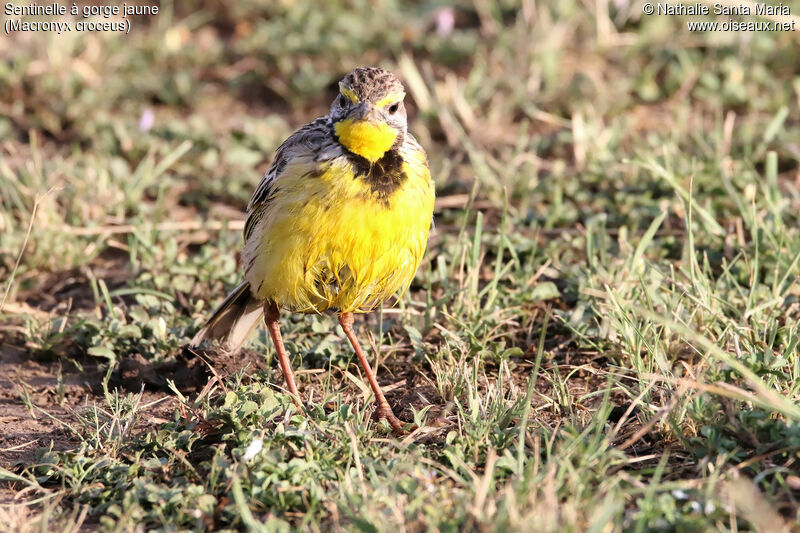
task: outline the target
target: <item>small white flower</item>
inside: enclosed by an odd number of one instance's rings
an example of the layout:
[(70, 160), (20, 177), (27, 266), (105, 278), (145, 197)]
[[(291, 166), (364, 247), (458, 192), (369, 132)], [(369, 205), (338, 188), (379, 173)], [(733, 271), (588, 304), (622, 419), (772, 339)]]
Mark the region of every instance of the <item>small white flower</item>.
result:
[(678, 489), (676, 489), (672, 491), (672, 493), (673, 497), (679, 500), (683, 500), (688, 499), (688, 494), (682, 490)]
[(250, 461), (262, 450), (263, 446), (263, 440), (258, 438), (252, 441), (248, 446), (245, 451), (243, 458), (246, 461)]

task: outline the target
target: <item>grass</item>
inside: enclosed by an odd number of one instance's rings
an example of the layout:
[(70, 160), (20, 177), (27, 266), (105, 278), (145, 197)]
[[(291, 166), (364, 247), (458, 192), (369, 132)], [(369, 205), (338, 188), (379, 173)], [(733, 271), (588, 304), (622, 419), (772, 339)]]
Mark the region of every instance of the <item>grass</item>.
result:
[[(524, 2), (350, 2), (330, 7), (299, 0), (269, 4), (162, 3), (159, 16), (134, 20), (130, 34), (14, 34), (0, 43), (0, 241), (2, 393), (0, 404), (0, 518), (17, 530), (80, 530), (193, 529), (415, 531), (783, 531), (800, 527), (800, 195), (798, 166), (800, 81), (795, 33), (687, 33), (683, 17), (641, 17), (637, 3)], [(300, 414), (284, 392), (271, 345), (261, 330), (238, 359), (207, 351), (210, 369), (182, 349), (211, 310), (238, 281), (242, 212), (279, 143), (297, 126), (325, 112), (339, 78), (358, 64), (381, 64), (405, 78), (411, 103), (411, 130), (428, 150), (437, 187), (436, 229), (413, 287), (399, 305), (358, 322), (360, 338), (378, 345), (379, 378), (396, 413), (422, 428), (400, 439), (372, 419), (371, 394), (333, 317), (283, 314), (284, 335), (309, 409)]]

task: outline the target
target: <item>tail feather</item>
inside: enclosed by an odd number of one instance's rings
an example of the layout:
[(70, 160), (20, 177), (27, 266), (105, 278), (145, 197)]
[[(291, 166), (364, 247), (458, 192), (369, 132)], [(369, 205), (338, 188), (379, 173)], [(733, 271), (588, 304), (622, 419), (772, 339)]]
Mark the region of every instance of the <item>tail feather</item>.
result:
[(219, 340), (229, 351), (236, 351), (247, 339), (251, 333), (257, 326), (263, 315), (263, 304), (252, 297), (248, 282), (243, 282), (227, 296), (225, 300), (217, 307), (202, 329), (192, 339), (190, 345), (195, 346), (206, 340)]

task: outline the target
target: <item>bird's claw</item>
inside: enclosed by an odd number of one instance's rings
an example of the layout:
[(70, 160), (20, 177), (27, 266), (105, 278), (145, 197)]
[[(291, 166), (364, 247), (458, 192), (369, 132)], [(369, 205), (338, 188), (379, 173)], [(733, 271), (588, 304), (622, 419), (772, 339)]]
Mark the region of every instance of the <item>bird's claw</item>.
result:
[(404, 436), (418, 428), (415, 424), (411, 424), (411, 428), (406, 428), (409, 424), (404, 422), (395, 416), (392, 410), (387, 406), (380, 406), (378, 409), (376, 414), (379, 420), (385, 420), (391, 426), (393, 433), (397, 436)]

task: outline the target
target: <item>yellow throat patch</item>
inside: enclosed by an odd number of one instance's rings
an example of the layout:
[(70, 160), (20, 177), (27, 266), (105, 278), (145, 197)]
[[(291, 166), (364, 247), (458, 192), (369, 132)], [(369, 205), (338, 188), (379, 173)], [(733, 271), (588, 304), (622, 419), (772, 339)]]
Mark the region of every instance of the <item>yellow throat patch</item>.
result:
[(362, 120), (345, 119), (334, 124), (335, 133), (342, 145), (352, 152), (361, 156), (371, 162), (377, 161), (391, 148), (397, 137), (397, 131), (385, 123), (375, 123)]

